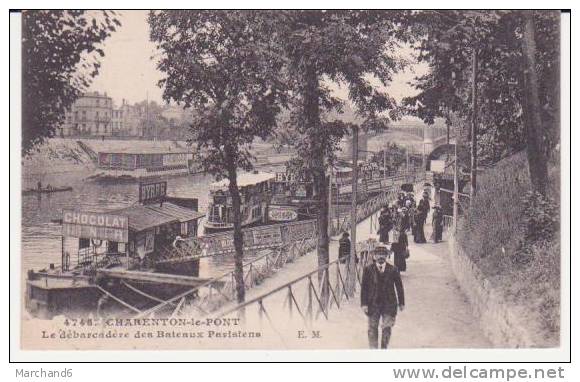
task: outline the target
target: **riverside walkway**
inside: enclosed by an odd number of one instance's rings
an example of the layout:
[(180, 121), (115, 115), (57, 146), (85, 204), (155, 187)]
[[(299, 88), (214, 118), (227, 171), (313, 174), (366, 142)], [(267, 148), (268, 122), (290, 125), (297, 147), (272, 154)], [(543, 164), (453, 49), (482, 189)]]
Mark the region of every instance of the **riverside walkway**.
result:
[[(341, 280), (346, 274), (345, 266), (335, 262), (338, 251), (338, 237), (334, 237), (330, 245), (329, 281), (333, 289), (330, 295), (330, 308), (325, 313), (318, 309), (320, 297), (317, 293), (317, 261), (315, 253), (311, 252), (287, 265), (283, 271), (267, 279), (261, 284), (249, 290), (246, 296), (246, 329), (262, 330), (261, 348), (285, 349), (364, 349), (368, 347), (367, 336), (367, 320), (360, 307), (360, 290), (357, 286), (354, 298), (347, 299), (341, 288)], [(461, 292), (450, 267), (447, 255), (448, 247), (447, 242), (439, 243), (415, 244), (409, 234), (411, 256), (408, 260), (407, 272), (402, 274), (406, 298), (406, 309), (398, 314), (390, 344), (390, 348), (488, 348), (492, 346), (485, 337), (467, 299)], [(377, 213), (357, 224), (357, 237), (359, 241), (376, 237)], [(236, 311), (234, 305), (226, 305), (217, 312), (229, 317), (235, 316)], [(425, 227), (427, 238), (431, 232), (431, 227), (429, 223)], [(302, 277), (289, 288), (285, 285)], [(312, 312), (312, 320), (308, 320), (308, 310)], [(335, 300), (341, 304), (338, 309)]]

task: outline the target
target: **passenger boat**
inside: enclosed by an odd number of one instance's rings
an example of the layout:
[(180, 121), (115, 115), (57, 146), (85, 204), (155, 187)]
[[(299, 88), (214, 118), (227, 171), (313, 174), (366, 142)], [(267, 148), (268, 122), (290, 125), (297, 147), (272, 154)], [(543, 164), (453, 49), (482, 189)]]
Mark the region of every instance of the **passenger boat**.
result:
[(272, 183), (272, 198), (268, 213), (269, 220), (275, 222), (286, 222), (298, 220), (302, 220), (316, 217), (317, 209), (316, 191), (312, 179), (308, 177), (300, 178), (286, 171), (276, 172), (276, 177)]
[[(246, 227), (254, 225), (263, 224), (268, 222), (267, 210), (271, 200), (271, 183), (276, 176), (272, 173), (260, 172), (238, 174), (237, 183), (239, 188), (241, 197), (242, 227)], [(221, 232), (233, 229), (233, 220), (232, 199), (228, 189), (229, 185), (229, 179), (224, 179), (219, 181), (211, 183), (209, 187), (209, 193), (208, 210), (204, 226), (204, 233), (207, 234)]]
[(166, 197), (166, 182), (140, 184), (140, 203), (126, 208), (103, 212), (63, 210), (61, 265), (50, 264), (43, 270), (29, 270), (27, 279), (26, 308), (34, 316), (50, 318), (62, 314), (72, 316), (89, 312), (100, 314), (108, 310), (114, 312), (145, 309), (208, 281), (199, 277), (199, 267), (200, 251), (196, 240), (199, 220), (205, 215), (197, 211), (197, 201)]

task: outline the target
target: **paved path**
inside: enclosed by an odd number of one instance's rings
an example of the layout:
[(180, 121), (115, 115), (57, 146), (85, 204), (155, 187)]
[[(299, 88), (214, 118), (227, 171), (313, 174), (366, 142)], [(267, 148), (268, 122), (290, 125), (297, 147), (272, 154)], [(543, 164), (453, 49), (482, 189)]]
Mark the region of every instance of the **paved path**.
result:
[[(478, 318), (474, 316), (468, 301), (459, 288), (449, 264), (447, 256), (448, 246), (446, 242), (435, 244), (415, 244), (409, 234), (411, 256), (408, 262), (407, 272), (402, 275), (406, 297), (406, 309), (398, 314), (391, 342), (391, 348), (487, 348), (491, 346), (480, 329)], [(320, 349), (324, 348), (361, 349), (367, 348), (366, 317), (361, 311), (358, 290), (354, 300), (345, 301), (339, 309), (333, 308), (330, 312), (328, 321), (321, 317), (308, 328), (295, 310), (291, 319), (288, 314), (288, 308), (285, 302), (288, 295), (285, 291), (269, 296), (263, 302), (268, 316), (262, 315), (262, 324), (258, 325), (259, 319), (257, 303), (247, 309), (247, 327), (255, 329), (259, 326), (263, 332), (264, 345), (269, 348), (287, 348)], [(290, 264), (262, 284), (248, 291), (247, 300), (260, 296), (317, 268), (315, 253), (311, 253)], [(357, 241), (376, 236), (376, 227), (371, 228), (370, 219), (366, 219), (357, 226)], [(304, 308), (307, 295), (307, 281), (295, 285), (293, 289), (299, 304)], [(331, 243), (331, 261), (336, 258), (338, 250), (338, 242), (334, 239)], [(319, 331), (321, 338), (312, 338), (312, 330)], [(430, 226), (426, 226), (426, 236), (429, 237), (431, 230)], [(300, 338), (300, 330), (306, 336), (310, 339)], [(334, 275), (330, 280), (334, 284)]]

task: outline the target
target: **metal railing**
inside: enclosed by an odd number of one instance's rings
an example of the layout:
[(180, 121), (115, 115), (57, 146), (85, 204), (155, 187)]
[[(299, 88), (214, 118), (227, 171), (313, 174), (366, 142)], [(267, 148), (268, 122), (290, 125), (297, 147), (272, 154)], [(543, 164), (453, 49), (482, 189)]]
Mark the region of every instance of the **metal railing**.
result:
[[(371, 252), (377, 242), (373, 240), (357, 243), (357, 247), (362, 249), (357, 252), (358, 260), (355, 264), (355, 281), (352, 289), (349, 293), (347, 286), (348, 273), (347, 264), (343, 264), (337, 259), (253, 299), (219, 313), (217, 317), (230, 316), (243, 311), (246, 318), (253, 313), (257, 314), (260, 326), (264, 320), (276, 331), (276, 324), (272, 317), (272, 312), (281, 313), (289, 320), (297, 316), (308, 327), (316, 320), (323, 318), (328, 320), (333, 309), (340, 309), (344, 302), (356, 298), (356, 292), (360, 290), (363, 270), (372, 260)], [(288, 324), (287, 320), (275, 320), (283, 325)], [(318, 283), (314, 278), (318, 275)]]
[[(136, 317), (144, 317), (157, 315), (165, 315), (176, 316), (185, 311), (189, 313), (201, 313), (205, 315), (217, 310), (225, 304), (236, 300), (236, 285), (234, 269), (172, 298), (164, 301), (145, 311), (139, 313)], [(266, 253), (243, 265), (243, 271), (244, 285), (246, 290), (250, 289), (259, 284), (265, 279), (275, 273), (285, 265), (310, 252), (317, 245), (317, 238), (315, 234), (313, 237), (284, 245), (279, 247), (266, 250)]]
[(443, 225), (444, 229), (447, 229), (453, 226), (453, 216), (449, 215), (443, 215)]

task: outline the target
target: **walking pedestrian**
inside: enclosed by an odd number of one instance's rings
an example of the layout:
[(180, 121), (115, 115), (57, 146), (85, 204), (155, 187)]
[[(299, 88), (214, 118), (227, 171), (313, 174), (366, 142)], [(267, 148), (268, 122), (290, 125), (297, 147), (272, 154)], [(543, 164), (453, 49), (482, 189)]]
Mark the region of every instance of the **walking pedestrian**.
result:
[(434, 235), (434, 242), (437, 243), (441, 241), (442, 241), (443, 223), (443, 217), (441, 209), (439, 205), (435, 205), (433, 208), (434, 210), (432, 218), (432, 223)]
[(428, 213), (430, 209), (429, 196), (427, 192), (423, 192), (423, 198), (421, 199), (417, 208), (416, 225), (417, 223), (415, 242), (418, 243), (426, 243), (426, 240), (424, 230), (424, 225), (426, 221)]
[(409, 208), (414, 208), (416, 207), (416, 203), (414, 198), (414, 194), (412, 192), (408, 192), (406, 197), (406, 201), (410, 201), (410, 205), (409, 203), (406, 203), (406, 207)]
[(349, 238), (349, 234), (346, 232), (342, 232), (342, 236), (339, 240), (339, 259), (340, 263), (345, 264), (350, 255), (351, 247), (351, 242)]
[(404, 232), (405, 232), (411, 228), (410, 216), (409, 215), (408, 208), (406, 207), (402, 207), (397, 211), (398, 213), (398, 227), (399, 231)]
[(378, 328), (380, 323), (381, 329), (381, 339), (380, 348), (386, 349), (390, 341), (392, 330), (396, 320), (397, 310), (403, 311), (405, 305), (403, 285), (398, 268), (386, 262), (387, 258), (390, 257), (390, 252), (386, 246), (380, 246), (375, 248), (374, 253), (375, 262), (365, 267), (363, 273), (361, 291), (361, 305), (364, 312), (368, 318), (368, 335), (369, 347), (374, 349), (378, 348)]
[(397, 201), (397, 205), (400, 209), (401, 208), (405, 206), (406, 196), (405, 198), (405, 193), (404, 191), (400, 191), (398, 197)]
[(391, 245), (391, 249), (393, 253), (394, 260), (394, 264), (400, 272), (405, 272), (407, 267), (406, 261), (409, 256), (408, 244), (408, 240), (406, 232), (397, 230), (395, 233), (393, 238), (393, 242)]
[(389, 232), (392, 228), (392, 224), (391, 215), (389, 210), (387, 206), (384, 206), (381, 211), (379, 218), (379, 228), (378, 232), (379, 236), (379, 241), (384, 244), (389, 243)]
[(407, 199), (405, 207), (407, 211), (408, 219), (409, 226), (411, 230), (411, 234), (413, 235), (414, 239), (415, 242), (416, 240), (415, 236), (416, 234), (415, 208), (414, 208), (411, 200)]

